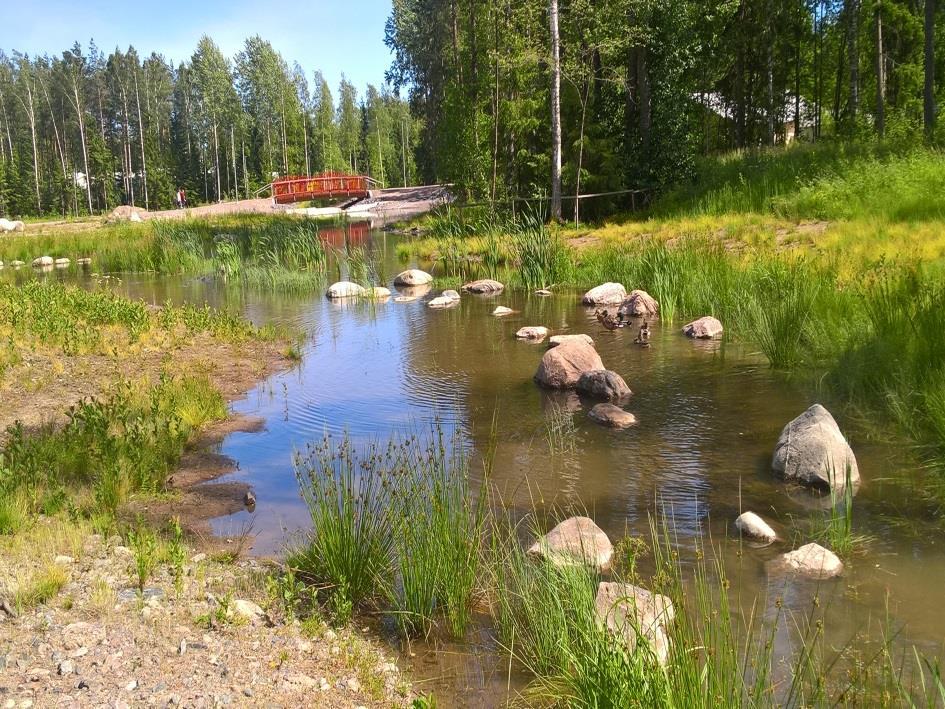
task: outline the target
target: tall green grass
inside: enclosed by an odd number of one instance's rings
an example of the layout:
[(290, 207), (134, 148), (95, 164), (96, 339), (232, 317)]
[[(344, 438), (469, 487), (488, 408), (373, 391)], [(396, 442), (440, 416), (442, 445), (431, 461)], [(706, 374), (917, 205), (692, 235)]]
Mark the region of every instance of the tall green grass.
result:
[(697, 177), (692, 183), (681, 185), (662, 197), (647, 214), (658, 219), (701, 216), (718, 216), (749, 213), (772, 214), (791, 219), (845, 219), (880, 218), (896, 221), (941, 220), (945, 215), (945, 161), (936, 149), (915, 148), (914, 144), (889, 141), (884, 143), (825, 141), (815, 144), (797, 144), (792, 147), (741, 151), (703, 158), (697, 166)]
[(478, 570), (485, 508), (470, 495), (466, 457), (458, 441), (447, 442), (438, 427), (427, 440), (412, 436), (382, 445), (372, 444), (359, 451), (346, 436), (340, 442), (327, 437), (296, 458), (296, 475), (314, 527), (308, 539), (290, 554), (290, 565), (323, 590), (321, 595), (337, 621), (346, 622), (352, 611), (371, 603), (393, 615), (404, 635), (427, 634), (441, 619), (453, 635), (462, 636), (470, 622), (472, 598)]

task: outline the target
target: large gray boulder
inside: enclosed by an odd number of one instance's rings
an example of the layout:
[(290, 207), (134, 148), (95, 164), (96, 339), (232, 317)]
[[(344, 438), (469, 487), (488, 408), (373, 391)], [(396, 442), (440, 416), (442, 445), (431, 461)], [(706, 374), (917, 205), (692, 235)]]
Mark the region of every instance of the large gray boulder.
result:
[(859, 482), (859, 472), (854, 454), (831, 414), (821, 404), (814, 404), (802, 414), (787, 424), (782, 431), (774, 451), (772, 468), (786, 479), (793, 480), (822, 489), (843, 489), (848, 479), (854, 485)]
[(622, 302), (618, 310), (618, 314), (627, 317), (638, 317), (653, 318), (657, 316), (659, 311), (659, 305), (657, 301), (645, 291), (641, 290), (633, 290)]
[(637, 424), (637, 418), (631, 413), (619, 407), (609, 403), (601, 403), (594, 406), (588, 413), (589, 418), (598, 423), (604, 426), (619, 429), (623, 429), (628, 428)]
[(601, 623), (625, 642), (629, 651), (633, 652), (642, 636), (659, 664), (666, 664), (670, 647), (668, 631), (675, 614), (671, 600), (667, 597), (630, 584), (611, 582), (600, 582), (595, 602), (596, 615)]
[(348, 281), (341, 281), (333, 284), (328, 288), (327, 297), (332, 299), (336, 299), (356, 297), (363, 297), (367, 293), (366, 289), (359, 284)]
[(582, 298), (582, 304), (591, 306), (600, 305), (620, 305), (627, 296), (625, 288), (621, 283), (609, 282), (600, 285), (586, 292)]
[(504, 285), (496, 280), (488, 279), (481, 279), (467, 283), (462, 286), (462, 291), (477, 294), (490, 294), (501, 293), (504, 289)]
[(816, 579), (825, 579), (839, 576), (842, 572), (844, 567), (842, 561), (831, 551), (815, 543), (809, 543), (770, 562), (770, 568), (775, 571), (794, 573)]
[(625, 381), (619, 374), (610, 370), (603, 369), (584, 372), (580, 377), (576, 387), (578, 392), (592, 398), (607, 401), (619, 400), (630, 396), (632, 393)]
[(589, 517), (577, 516), (563, 521), (539, 539), (529, 548), (528, 553), (545, 559), (556, 565), (565, 566), (586, 565), (599, 570), (609, 569), (613, 553), (613, 546), (607, 535)]
[(705, 316), (689, 323), (683, 327), (683, 333), (688, 337), (695, 339), (716, 339), (722, 336), (723, 332), (723, 327), (721, 322), (717, 319), (711, 316)]
[(603, 362), (594, 347), (585, 343), (575, 342), (568, 342), (548, 349), (543, 356), (534, 378), (539, 385), (551, 388), (561, 389), (574, 388), (577, 384), (582, 374), (587, 371), (604, 369)]
[(402, 272), (395, 277), (394, 282), (395, 286), (420, 286), (428, 284), (433, 281), (433, 275), (419, 269), (409, 269)]

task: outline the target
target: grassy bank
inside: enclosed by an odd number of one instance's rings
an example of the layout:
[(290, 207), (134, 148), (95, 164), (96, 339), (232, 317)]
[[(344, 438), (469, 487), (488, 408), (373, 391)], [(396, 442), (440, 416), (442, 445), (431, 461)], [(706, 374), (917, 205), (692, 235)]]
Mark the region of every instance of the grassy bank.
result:
[(85, 257), (91, 258), (93, 270), (104, 273), (153, 272), (164, 274), (209, 274), (236, 285), (258, 288), (289, 290), (307, 290), (321, 284), (328, 273), (345, 271), (352, 251), (344, 246), (334, 249), (320, 238), (320, 232), (326, 225), (315, 220), (273, 216), (243, 215), (229, 217), (105, 225), (81, 231), (62, 230), (35, 235), (7, 236), (0, 240), (0, 261), (9, 262), (17, 260), (29, 263), (40, 254), (75, 259)]
[[(437, 633), (462, 639), (470, 628), (473, 608), (486, 614), (500, 651), (529, 678), (524, 703), (540, 706), (601, 707), (727, 707), (824, 706), (840, 703), (868, 706), (934, 705), (945, 698), (939, 667), (904, 648), (894, 649), (890, 635), (851, 638), (842, 648), (826, 641), (829, 615), (821, 606), (819, 590), (811, 593), (809, 610), (798, 615), (783, 610), (780, 598), (757, 599), (756, 610), (740, 613), (746, 599), (733, 600), (719, 550), (707, 546), (699, 550), (695, 565), (681, 561), (673, 545), (668, 523), (653, 524), (651, 538), (618, 540), (613, 570), (603, 574), (580, 565), (559, 565), (530, 556), (524, 550), (547, 526), (534, 515), (513, 521), (488, 501), (486, 491), (469, 489), (468, 464), (459, 439), (447, 442), (435, 431), (356, 449), (348, 440), (327, 438), (297, 459), (297, 475), (314, 524), (311, 535), (287, 560), (300, 579), (309, 584), (324, 612), (342, 624), (358, 613), (381, 614), (406, 638)], [(628, 582), (665, 596), (676, 610), (664, 618), (665, 639), (660, 639), (638, 620), (627, 621), (626, 635), (606, 629), (594, 604), (600, 581)], [(787, 594), (795, 580), (785, 579)]]

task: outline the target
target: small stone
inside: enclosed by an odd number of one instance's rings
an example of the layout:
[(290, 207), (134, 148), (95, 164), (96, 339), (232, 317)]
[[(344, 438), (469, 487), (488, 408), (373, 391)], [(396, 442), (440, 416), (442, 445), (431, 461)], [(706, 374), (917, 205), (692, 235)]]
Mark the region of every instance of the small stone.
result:
[(510, 308), (503, 306), (498, 306), (492, 313), (493, 316), (500, 317), (509, 315), (514, 313), (515, 311)]
[(359, 284), (348, 281), (342, 281), (332, 284), (327, 291), (327, 297), (331, 299), (339, 299), (357, 297), (361, 297), (366, 295), (366, 289)]
[(59, 555), (55, 557), (54, 562), (57, 565), (72, 565), (75, 561), (72, 557), (65, 555)]
[(831, 578), (840, 575), (844, 569), (843, 564), (836, 554), (815, 543), (810, 543), (787, 553), (772, 562), (776, 565), (793, 572), (814, 578), (821, 579)]
[(200, 563), (206, 560), (207, 556), (205, 553), (199, 553), (191, 557), (191, 563), (196, 564)]
[(734, 524), (741, 534), (763, 542), (770, 543), (776, 540), (776, 535), (773, 529), (760, 516), (753, 512), (747, 511), (737, 517)]
[(137, 680), (133, 679), (125, 685), (125, 690), (129, 692), (136, 690), (138, 686)]
[(547, 297), (553, 295), (552, 291), (548, 289), (539, 289), (535, 291), (535, 294), (543, 297)]
[(349, 678), (345, 680), (342, 680), (339, 684), (342, 689), (346, 689), (352, 693), (356, 693), (360, 692), (361, 688), (360, 682), (355, 678)]
[(65, 660), (60, 662), (58, 668), (58, 673), (60, 676), (64, 676), (75, 673), (74, 663), (70, 660)]
[(232, 602), (231, 606), (232, 612), (251, 622), (261, 622), (265, 620), (266, 614), (259, 605), (251, 601), (241, 599), (237, 599)]
[(455, 299), (444, 294), (430, 300), (427, 305), (431, 308), (438, 309), (442, 309), (454, 307), (460, 303), (459, 299)]
[(477, 294), (492, 294), (501, 293), (504, 289), (504, 284), (492, 279), (483, 279), (467, 283), (462, 286), (462, 291)]
[(528, 326), (520, 329), (516, 332), (516, 338), (534, 341), (539, 341), (545, 339), (548, 334), (548, 328), (541, 326)]
[(417, 286), (429, 284), (433, 281), (433, 276), (426, 272), (419, 269), (409, 269), (397, 275), (394, 280), (395, 286)]
[(33, 267), (45, 267), (54, 265), (54, 259), (50, 256), (43, 256), (35, 258), (32, 262)]
[(588, 416), (594, 421), (602, 425), (613, 428), (622, 429), (630, 427), (637, 424), (637, 419), (633, 414), (624, 410), (617, 406), (607, 403), (596, 404), (589, 412)]
[(324, 676), (319, 679), (319, 689), (322, 691), (327, 691), (331, 689), (331, 685)]
[(129, 558), (133, 556), (133, 552), (128, 547), (119, 545), (113, 548), (113, 555), (120, 557)]
[(162, 692), (167, 689), (167, 685), (162, 681), (155, 685), (152, 690), (152, 693), (157, 694)]
[(77, 659), (87, 655), (89, 651), (87, 647), (81, 646), (69, 654), (70, 658)]
[(558, 566), (570, 566), (584, 564), (600, 570), (609, 569), (613, 553), (613, 547), (606, 533), (588, 517), (576, 516), (563, 521), (546, 534), (538, 539), (528, 550), (528, 554), (543, 557)]
[(243, 689), (243, 695), (248, 698), (252, 698), (254, 695), (254, 691), (250, 688), (248, 687)]
[(332, 642), (337, 639), (337, 634), (333, 630), (329, 629), (325, 631), (322, 637), (327, 642)]
[(181, 639), (178, 648), (178, 653), (181, 657), (186, 653), (187, 649), (187, 643), (186, 639)]
[(622, 303), (626, 296), (626, 290), (622, 284), (613, 282), (608, 282), (591, 289), (582, 297), (582, 304), (590, 306), (597, 305), (618, 305)]
[(683, 327), (683, 333), (688, 337), (695, 339), (715, 339), (721, 337), (724, 330), (721, 322), (716, 318), (709, 316), (705, 316), (689, 323)]

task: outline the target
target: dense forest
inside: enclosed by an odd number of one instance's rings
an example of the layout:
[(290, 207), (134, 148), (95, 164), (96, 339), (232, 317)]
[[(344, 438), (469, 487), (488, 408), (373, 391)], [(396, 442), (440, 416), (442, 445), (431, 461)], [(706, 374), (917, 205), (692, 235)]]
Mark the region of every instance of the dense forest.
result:
[[(938, 37), (945, 25), (931, 0), (413, 0), (395, 0), (386, 39), (396, 58), (388, 78), (394, 86), (408, 88), (412, 108), (424, 126), (416, 156), (424, 180), (452, 181), (465, 186), (469, 193), (497, 200), (550, 191), (556, 151), (553, 137), (560, 133), (563, 189), (568, 194), (663, 186), (692, 174), (698, 155), (803, 140), (879, 140), (898, 145), (936, 139), (935, 108), (944, 57)], [(559, 90), (560, 130), (553, 121), (556, 86)]]
[(265, 40), (252, 36), (233, 60), (225, 57), (210, 38), (203, 37), (189, 60), (176, 66), (156, 52), (143, 59), (134, 48), (105, 55), (93, 43), (87, 50), (78, 44), (58, 56), (0, 55), (0, 215), (74, 215), (101, 213), (123, 203), (150, 209), (169, 208), (178, 187), (186, 188), (191, 203), (251, 196), (276, 175), (305, 174), (334, 169), (369, 174), (389, 186), (416, 181), (413, 153), (419, 130), (405, 101), (387, 89), (369, 86), (363, 96), (343, 77), (336, 99), (324, 77), (317, 71), (309, 78), (298, 64), (292, 66)]
[[(0, 55), (0, 213), (22, 215), (98, 213), (125, 202), (152, 208), (169, 206), (177, 186), (185, 186), (193, 202), (250, 196), (274, 176), (340, 169), (369, 174), (385, 184), (452, 182), (465, 196), (497, 202), (563, 190), (566, 195), (660, 188), (692, 175), (699, 156), (733, 149), (825, 140), (880, 141), (897, 146), (940, 140), (935, 118), (945, 60), (938, 37), (945, 29), (934, 0), (402, 0), (394, 0), (385, 40), (395, 56), (381, 90), (370, 85), (362, 96), (344, 79), (335, 98), (321, 74), (290, 65), (266, 40), (252, 36), (235, 58), (226, 58), (207, 36), (187, 61), (175, 66), (158, 53), (142, 59), (134, 48), (109, 54), (77, 45), (58, 56)], [(614, 205), (596, 201), (597, 210)]]

